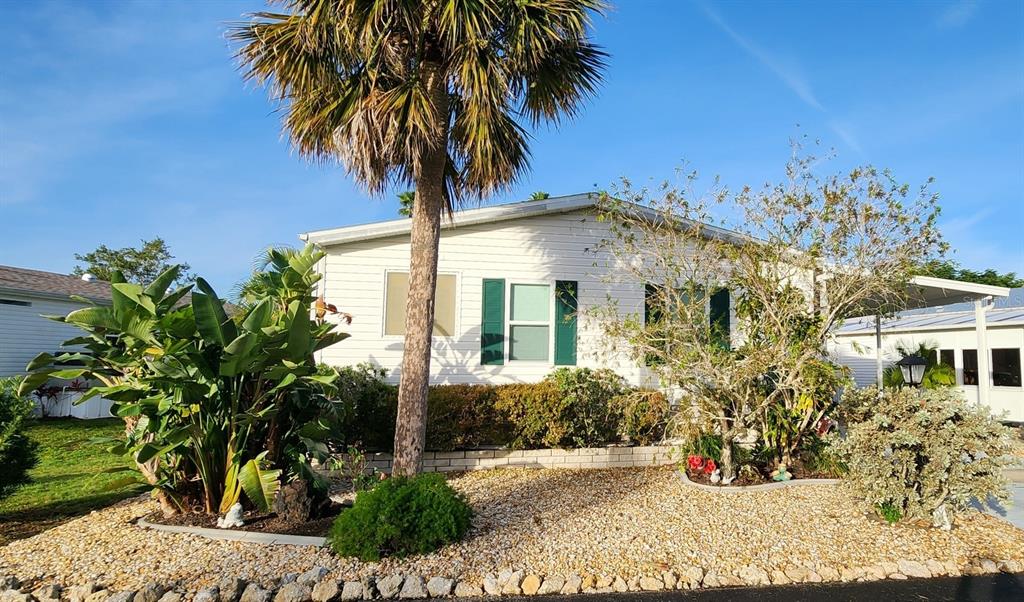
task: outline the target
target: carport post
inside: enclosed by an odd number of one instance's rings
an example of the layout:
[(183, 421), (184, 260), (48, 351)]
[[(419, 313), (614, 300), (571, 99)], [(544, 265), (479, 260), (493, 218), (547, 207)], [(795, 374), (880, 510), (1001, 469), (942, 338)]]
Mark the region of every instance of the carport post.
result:
[(883, 372), (882, 349), (881, 316), (876, 314), (875, 319), (876, 358), (876, 382), (879, 392), (881, 392), (883, 387)]
[(987, 342), (987, 335), (986, 312), (993, 297), (990, 296), (975, 300), (975, 322), (977, 341), (977, 356), (978, 402), (982, 405), (989, 407), (989, 390), (991, 377), (989, 365), (990, 354)]

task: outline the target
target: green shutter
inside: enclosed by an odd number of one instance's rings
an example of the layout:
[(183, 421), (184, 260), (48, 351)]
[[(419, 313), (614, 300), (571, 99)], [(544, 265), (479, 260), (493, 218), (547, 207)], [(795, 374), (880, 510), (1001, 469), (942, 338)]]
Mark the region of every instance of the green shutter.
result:
[(577, 365), (577, 335), (578, 283), (574, 281), (556, 281), (555, 288), (555, 365)]
[(729, 309), (730, 297), (728, 289), (723, 288), (716, 291), (710, 298), (710, 323), (712, 330), (712, 339), (726, 349), (730, 348), (730, 314)]
[[(658, 285), (647, 283), (645, 287), (644, 312), (644, 324), (649, 337), (657, 336), (655, 329), (662, 320), (663, 314), (660, 304), (664, 300), (660, 298), (660, 289)], [(646, 353), (644, 359), (644, 365), (648, 367), (664, 364), (662, 357), (655, 353)]]
[(504, 361), (504, 334), (505, 322), (504, 318), (505, 308), (505, 279), (484, 279), (482, 293), (481, 357), (481, 365), (502, 365)]

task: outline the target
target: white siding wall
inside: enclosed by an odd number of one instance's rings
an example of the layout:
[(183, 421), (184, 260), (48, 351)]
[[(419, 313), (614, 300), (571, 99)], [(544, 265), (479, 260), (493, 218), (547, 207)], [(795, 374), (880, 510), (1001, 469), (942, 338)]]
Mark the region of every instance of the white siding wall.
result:
[[(645, 371), (620, 353), (614, 357), (600, 351), (601, 327), (586, 314), (587, 309), (606, 303), (608, 294), (617, 299), (621, 313), (643, 312), (644, 285), (608, 285), (596, 273), (594, 254), (586, 252), (607, 236), (608, 227), (588, 212), (575, 212), (454, 228), (441, 231), (439, 272), (457, 274), (456, 335), (452, 337), (434, 337), (433, 383), (502, 383), (538, 381), (555, 368), (552, 363), (507, 362), (502, 366), (480, 365), (482, 279), (503, 277), (507, 281), (541, 281), (572, 280), (579, 282), (578, 367), (609, 367), (637, 385), (645, 382)], [(386, 369), (390, 382), (398, 381), (403, 345), (402, 336), (383, 336), (383, 297), (386, 270), (407, 271), (409, 262), (408, 235), (330, 246), (321, 269), (325, 272), (324, 294), (327, 300), (355, 317), (351, 325), (343, 327), (352, 337), (323, 351), (319, 360), (337, 366), (352, 365), (368, 361)]]
[(64, 315), (84, 306), (80, 303), (27, 296), (2, 293), (0, 298), (12, 300), (30, 302), (31, 306), (0, 304), (0, 377), (23, 373), (28, 362), (40, 352), (58, 352), (63, 341), (83, 334), (76, 327), (46, 319), (41, 315)]
[[(941, 349), (954, 349), (957, 383), (962, 383), (962, 349), (977, 349), (977, 336), (973, 326), (966, 329), (936, 330), (926, 330), (911, 332), (883, 332), (882, 340), (883, 360), (887, 365), (899, 359), (894, 347), (899, 342), (914, 347), (919, 343), (935, 344)], [(872, 333), (860, 335), (845, 335), (837, 337), (833, 352), (839, 362), (852, 368), (857, 386), (875, 385), (876, 380), (875, 349), (875, 337)], [(1024, 387), (989, 387), (990, 407), (995, 414), (1006, 412), (1006, 419), (1018, 422), (1024, 421)], [(1024, 326), (997, 326), (990, 324), (987, 330), (988, 348), (1019, 348), (1024, 353)], [(961, 389), (968, 400), (976, 403), (978, 399), (978, 387), (960, 385)], [(862, 347), (862, 353), (858, 353), (856, 346)]]
[[(4, 299), (30, 302), (30, 306), (0, 304), (0, 376), (23, 374), (27, 363), (41, 352), (56, 353), (64, 341), (81, 335), (82, 331), (73, 326), (47, 319), (42, 315), (65, 315), (85, 305), (76, 302), (2, 293), (0, 298)], [(101, 397), (95, 397), (81, 404), (72, 403), (82, 394), (71, 392), (65, 392), (37, 407), (37, 413), (48, 417), (69, 416), (85, 419), (109, 417), (111, 402)], [(59, 384), (66, 381), (52, 381)]]

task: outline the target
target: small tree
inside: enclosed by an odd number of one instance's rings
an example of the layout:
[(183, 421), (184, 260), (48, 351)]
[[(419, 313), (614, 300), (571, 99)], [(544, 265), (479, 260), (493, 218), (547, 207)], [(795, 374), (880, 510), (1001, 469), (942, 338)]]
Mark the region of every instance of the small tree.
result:
[(0, 378), (0, 468), (0, 499), (7, 497), (18, 487), (29, 482), (29, 472), (38, 462), (37, 443), (28, 438), (25, 433), (26, 422), (32, 415), (33, 403), (29, 397), (18, 393), (20, 377)]
[[(733, 477), (732, 443), (753, 429), (775, 448), (779, 461), (788, 463), (804, 437), (830, 407), (840, 376), (822, 368), (829, 333), (848, 316), (899, 307), (913, 268), (943, 249), (935, 223), (938, 212), (935, 196), (923, 185), (916, 195), (886, 172), (869, 167), (853, 169), (847, 174), (821, 178), (812, 173), (813, 157), (793, 157), (784, 183), (732, 193), (718, 185), (706, 196), (693, 194), (697, 174), (688, 174), (683, 188), (666, 184), (656, 190), (636, 189), (626, 179), (614, 193), (603, 196), (604, 216), (610, 223), (610, 234), (597, 255), (609, 267), (610, 279), (646, 287), (644, 313), (612, 300), (598, 312), (611, 349), (625, 341), (633, 358), (647, 365), (666, 385), (680, 388), (688, 402), (682, 405), (689, 418), (712, 426), (722, 438), (722, 473)], [(771, 430), (786, 429), (781, 437)]]
[(88, 273), (103, 281), (112, 282), (115, 278), (114, 274), (118, 272), (129, 282), (152, 282), (162, 273), (174, 265), (179, 265), (179, 272), (175, 284), (183, 284), (194, 279), (189, 273), (190, 265), (173, 261), (174, 257), (163, 238), (157, 237), (151, 240), (141, 240), (141, 247), (127, 247), (119, 249), (112, 249), (103, 244), (89, 253), (75, 255), (75, 259), (86, 265), (74, 267), (71, 273), (77, 277)]

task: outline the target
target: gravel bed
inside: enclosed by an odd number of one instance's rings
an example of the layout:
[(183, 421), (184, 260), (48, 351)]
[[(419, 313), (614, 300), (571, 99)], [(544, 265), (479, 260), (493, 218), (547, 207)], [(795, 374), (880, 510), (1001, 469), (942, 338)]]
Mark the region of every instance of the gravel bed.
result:
[(216, 584), (223, 576), (238, 576), (270, 587), (285, 573), (301, 573), (317, 566), (327, 567), (335, 579), (352, 580), (366, 576), (399, 573), (451, 577), (478, 583), (487, 575), (510, 569), (538, 575), (572, 575), (632, 579), (698, 567), (718, 575), (809, 570), (825, 577), (901, 560), (937, 563), (963, 571), (982, 560), (1024, 562), (1024, 532), (997, 518), (974, 511), (961, 518), (951, 532), (913, 527), (891, 527), (864, 515), (843, 484), (799, 487), (729, 496), (685, 486), (672, 468), (600, 470), (506, 469), (468, 473), (452, 477), (451, 484), (467, 495), (475, 511), (472, 533), (465, 541), (424, 557), (369, 563), (336, 557), (326, 549), (209, 540), (195, 536), (143, 530), (133, 523), (156, 507), (149, 499), (131, 499), (0, 549), (0, 574), (14, 574), (24, 581), (56, 581), (68, 586), (93, 580), (115, 590), (136, 589), (153, 580), (193, 591)]

